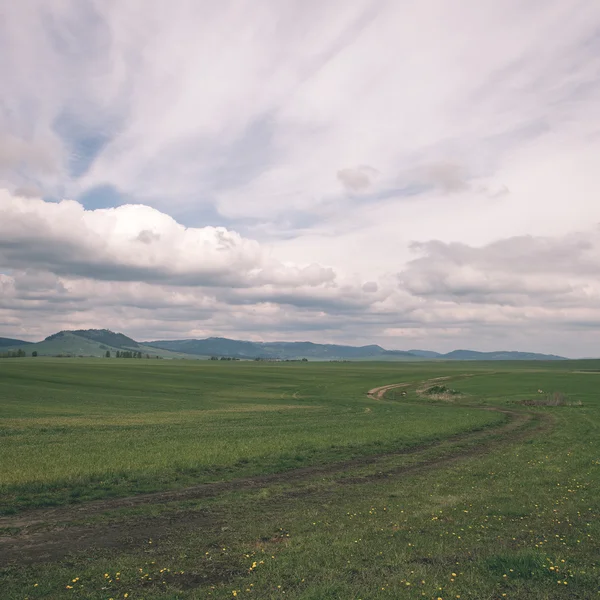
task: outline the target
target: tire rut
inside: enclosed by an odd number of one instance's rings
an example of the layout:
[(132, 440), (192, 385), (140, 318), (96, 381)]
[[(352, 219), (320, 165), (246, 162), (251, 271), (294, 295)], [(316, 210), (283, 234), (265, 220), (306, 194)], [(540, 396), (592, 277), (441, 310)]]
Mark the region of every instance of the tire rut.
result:
[[(416, 463), (362, 476), (340, 478), (335, 481), (341, 485), (360, 484), (408, 473), (413, 473), (446, 465), (540, 433), (550, 428), (553, 419), (548, 415), (539, 412), (455, 404), (473, 409), (504, 413), (509, 419), (500, 425), (454, 435), (441, 440), (388, 452), (320, 466), (307, 467), (285, 472), (205, 484), (176, 490), (89, 502), (81, 505), (60, 507), (52, 509), (35, 509), (18, 515), (0, 518), (0, 528), (19, 530), (16, 534), (0, 537), (0, 567), (15, 563), (30, 563), (58, 560), (72, 553), (94, 548), (128, 547), (150, 537), (158, 538), (170, 530), (199, 519), (198, 526), (207, 530), (213, 528), (215, 519), (199, 518), (196, 511), (179, 512), (169, 516), (134, 518), (131, 525), (123, 526), (113, 523), (78, 525), (73, 523), (109, 511), (143, 506), (168, 504), (181, 501), (214, 497), (228, 492), (256, 490), (275, 484), (303, 482), (319, 476), (342, 474), (352, 469), (374, 465), (383, 459), (404, 455), (414, 455), (450, 444), (467, 444), (466, 448), (449, 448), (449, 452), (440, 457), (426, 458)], [(369, 390), (369, 397), (382, 400), (386, 392), (394, 388), (405, 387), (412, 384), (393, 384)], [(531, 428), (531, 420), (536, 421)]]

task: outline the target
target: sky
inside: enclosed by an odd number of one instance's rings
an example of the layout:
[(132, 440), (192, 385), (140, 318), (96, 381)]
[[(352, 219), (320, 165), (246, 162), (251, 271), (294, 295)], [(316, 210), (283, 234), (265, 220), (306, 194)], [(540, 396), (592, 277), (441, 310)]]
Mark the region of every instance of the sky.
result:
[(389, 349), (425, 348), (444, 352), (457, 348), (549, 352), (572, 357), (600, 356), (600, 3), (584, 0), (421, 0), (290, 0), (214, 1), (194, 0), (23, 0), (3, 7), (0, 34), (0, 336), (38, 340), (61, 329), (108, 328), (141, 340), (223, 337), (261, 341), (296, 340), (357, 345), (377, 343)]

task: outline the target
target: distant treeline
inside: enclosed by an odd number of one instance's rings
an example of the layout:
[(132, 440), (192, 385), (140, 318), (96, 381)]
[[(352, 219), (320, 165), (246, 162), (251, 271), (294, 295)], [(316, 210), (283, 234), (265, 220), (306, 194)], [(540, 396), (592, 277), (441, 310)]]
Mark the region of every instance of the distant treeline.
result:
[[(307, 358), (297, 359), (286, 359), (267, 357), (256, 357), (254, 358), (250, 359), (254, 361), (273, 362), (306, 362), (309, 360)], [(223, 356), (211, 356), (210, 359), (212, 361), (239, 361), (243, 359), (237, 357)], [(247, 359), (245, 360), (251, 360)]]
[[(17, 350), (5, 352), (0, 354), (0, 358), (18, 358), (27, 356), (27, 354), (23, 349), (19, 349)], [(35, 352), (32, 352), (32, 356), (37, 356), (37, 352), (33, 351)]]
[[(116, 358), (135, 359), (162, 359), (163, 357), (157, 355), (153, 356), (147, 353), (143, 353), (140, 351), (117, 350), (114, 355)], [(308, 362), (308, 358), (296, 359), (287, 359), (263, 357), (258, 357), (251, 360), (257, 361), (270, 362)], [(0, 358), (19, 358), (29, 356), (23, 349), (16, 350), (0, 353)], [(209, 360), (216, 361), (236, 361), (243, 360), (237, 357), (221, 356), (211, 356)], [(77, 356), (72, 354), (57, 354), (52, 357), (69, 358)], [(104, 357), (111, 358), (112, 354), (110, 350), (106, 350)], [(32, 350), (31, 357), (38, 357), (38, 352)], [(346, 361), (330, 361), (333, 362), (348, 362)], [(85, 357), (83, 354), (78, 356)]]
[(296, 359), (288, 359), (274, 358), (266, 357), (268, 358), (261, 357), (257, 357), (252, 360), (256, 361), (275, 362), (308, 362), (308, 358)]
[[(140, 359), (144, 358), (148, 359), (153, 358), (148, 354), (144, 354), (139, 351), (116, 351), (115, 356), (117, 358), (129, 358)], [(105, 354), (105, 358), (110, 358), (111, 354), (108, 349)], [(161, 357), (157, 356), (154, 358), (159, 359), (163, 357)]]
[[(116, 351), (115, 356), (117, 358), (128, 358), (143, 359), (141, 358), (149, 359), (153, 358), (158, 359), (164, 358), (160, 356), (152, 356), (149, 354), (144, 354), (139, 351)], [(19, 358), (29, 356), (23, 349), (18, 349), (0, 353), (0, 358)], [(73, 354), (56, 354), (52, 357), (65, 358), (72, 358), (78, 356)], [(103, 357), (111, 358), (111, 351), (107, 350)], [(38, 352), (33, 350), (30, 355), (33, 357), (38, 357)], [(87, 356), (84, 355), (78, 355), (83, 358)]]

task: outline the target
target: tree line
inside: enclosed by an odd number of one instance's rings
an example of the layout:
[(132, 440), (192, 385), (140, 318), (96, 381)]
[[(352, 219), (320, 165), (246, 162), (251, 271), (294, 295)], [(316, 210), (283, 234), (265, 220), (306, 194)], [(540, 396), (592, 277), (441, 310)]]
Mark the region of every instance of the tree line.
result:
[[(144, 358), (149, 359), (152, 357), (148, 354), (144, 354), (140, 351), (128, 351), (118, 350), (115, 354), (115, 358), (127, 358), (140, 359)], [(112, 353), (108, 349), (105, 354), (105, 358), (110, 358)], [(161, 357), (157, 356), (155, 357), (158, 359)]]
[[(163, 358), (159, 356), (152, 357), (148, 354), (144, 354), (139, 351), (116, 351), (115, 356), (117, 358), (129, 358), (140, 359), (144, 358), (148, 359), (152, 358), (161, 359)], [(0, 359), (5, 358), (21, 358), (29, 355), (22, 349), (18, 349), (16, 350), (11, 350), (6, 352), (0, 353)], [(71, 357), (74, 355), (66, 354), (58, 354), (53, 357)], [(107, 349), (104, 355), (107, 358), (111, 358), (111, 351)], [(33, 357), (38, 357), (38, 352), (33, 350), (30, 355)]]
[[(9, 351), (0, 354), (0, 358), (18, 358), (27, 356), (27, 353), (22, 349), (17, 349), (19, 350)], [(37, 352), (33, 350), (32, 355), (33, 356), (37, 356)]]

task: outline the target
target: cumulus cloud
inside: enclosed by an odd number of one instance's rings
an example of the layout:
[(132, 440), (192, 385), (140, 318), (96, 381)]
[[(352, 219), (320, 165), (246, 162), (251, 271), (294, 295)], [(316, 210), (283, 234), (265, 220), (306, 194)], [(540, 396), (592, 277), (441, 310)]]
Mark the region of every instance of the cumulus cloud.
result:
[(600, 297), (600, 286), (596, 283), (600, 270), (600, 228), (556, 237), (523, 236), (505, 239), (480, 247), (475, 247), (459, 243), (444, 243), (437, 241), (413, 244), (413, 249), (423, 255), (411, 261), (399, 275), (400, 285), (410, 293), (425, 298), (494, 305), (530, 306), (545, 309), (551, 307), (590, 308)]
[[(34, 338), (64, 327), (119, 327), (138, 338), (207, 336), (216, 333), (253, 339), (296, 339), (300, 336), (320, 341), (336, 340), (351, 343), (377, 341), (390, 348), (435, 339), (437, 349), (450, 349), (457, 338), (483, 349), (493, 349), (516, 327), (525, 329), (544, 341), (550, 330), (572, 331), (600, 324), (600, 286), (595, 283), (600, 273), (600, 228), (559, 236), (523, 236), (503, 239), (483, 246), (435, 241), (412, 243), (412, 250), (421, 255), (409, 261), (396, 277), (384, 276), (371, 280), (344, 275), (316, 264), (297, 264), (268, 257), (261, 245), (224, 228), (186, 228), (158, 210), (142, 205), (88, 211), (75, 201), (55, 203), (22, 198), (3, 192), (0, 200), (0, 320), (7, 333)], [(562, 352), (578, 354), (575, 347), (564, 343)]]
[(597, 239), (589, 224), (600, 221), (598, 157), (600, 153), (600, 5), (553, 0), (542, 3), (426, 0), (407, 9), (406, 3), (332, 0), (319, 7), (299, 1), (230, 7), (205, 1), (166, 4), (160, 1), (94, 2), (32, 0), (13, 4), (0, 21), (0, 74), (4, 91), (0, 105), (0, 186), (15, 192), (0, 195), (0, 324), (10, 333), (37, 335), (36, 320), (50, 327), (98, 325), (185, 336), (229, 332), (293, 337), (307, 330), (316, 338), (401, 345), (418, 332), (425, 346), (496, 344), (521, 345), (536, 337), (542, 349), (581, 341), (583, 324), (596, 322)]
[[(255, 339), (297, 339), (299, 335), (323, 342), (342, 331), (350, 339), (367, 341), (371, 336), (367, 329), (383, 317), (368, 313), (381, 296), (370, 303), (360, 290), (347, 285), (337, 287), (313, 289), (270, 285), (245, 290), (226, 288), (178, 286), (158, 283), (109, 281), (49, 275), (30, 272), (15, 270), (11, 275), (0, 275), (0, 322), (11, 326), (11, 332), (35, 339), (62, 328), (109, 327), (125, 331), (139, 339), (166, 337), (204, 337), (216, 334)], [(38, 278), (37, 287), (30, 286)]]
[(289, 286), (317, 286), (335, 281), (335, 274), (332, 269), (316, 265), (288, 266), (268, 257), (257, 242), (221, 227), (186, 228), (164, 213), (143, 205), (126, 205), (110, 209), (86, 210), (76, 200), (53, 203), (13, 196), (5, 191), (0, 191), (0, 263), (15, 268), (29, 268), (46, 269), (58, 274), (116, 281), (156, 281), (181, 285), (227, 286), (238, 287), (267, 284), (275, 282)]
[(177, 334), (194, 335), (194, 331), (237, 331), (237, 335), (269, 329), (271, 337), (282, 330), (288, 337), (294, 331), (318, 331), (320, 335), (337, 330), (349, 317), (361, 322), (389, 314), (388, 302), (396, 293), (389, 281), (382, 284), (339, 275), (333, 269), (316, 264), (296, 264), (270, 257), (258, 243), (224, 228), (186, 228), (160, 211), (143, 205), (126, 206), (110, 209), (86, 210), (76, 201), (51, 202), (14, 196), (5, 191), (0, 196), (0, 320), (14, 328), (15, 319), (19, 320), (18, 334), (25, 330), (30, 337), (42, 331), (46, 334), (68, 322), (70, 327), (99, 326), (104, 319), (114, 329), (122, 322), (127, 331), (165, 332), (170, 329)]

